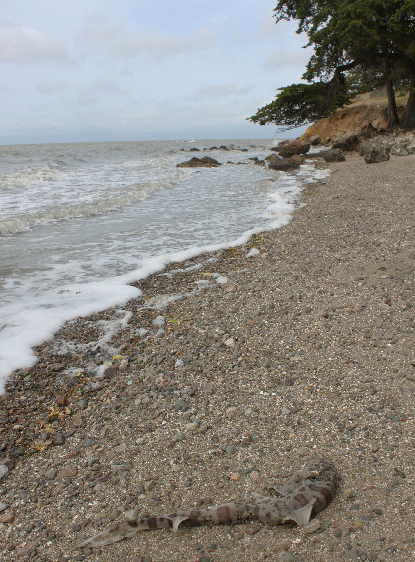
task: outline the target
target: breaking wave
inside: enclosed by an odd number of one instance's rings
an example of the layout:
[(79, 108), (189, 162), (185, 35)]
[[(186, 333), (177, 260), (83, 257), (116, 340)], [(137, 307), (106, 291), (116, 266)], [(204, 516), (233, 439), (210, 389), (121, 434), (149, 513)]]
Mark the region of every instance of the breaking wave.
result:
[(21, 187), (25, 187), (32, 183), (51, 181), (53, 182), (58, 180), (62, 176), (63, 172), (57, 167), (46, 165), (38, 168), (28, 168), (9, 174), (0, 175), (0, 190), (12, 190)]
[(176, 177), (163, 183), (159, 182), (149, 182), (130, 187), (124, 192), (117, 196), (105, 198), (95, 202), (55, 208), (42, 212), (30, 214), (27, 213), (8, 218), (0, 219), (0, 236), (8, 236), (20, 232), (26, 231), (34, 227), (45, 223), (70, 219), (104, 214), (134, 203), (139, 200), (143, 199), (157, 189), (165, 189), (179, 181), (181, 178)]
[[(35, 170), (28, 170), (0, 177), (0, 188), (6, 188), (10, 190), (17, 187), (24, 187), (30, 184), (44, 182), (48, 189), (48, 182), (58, 182), (62, 179), (62, 194), (60, 198), (57, 192), (53, 198), (49, 197), (48, 204), (36, 209), (36, 194), (33, 198), (32, 210), (28, 209), (24, 212), (14, 210), (0, 218), (0, 236), (9, 236), (46, 223), (104, 214), (114, 211), (143, 199), (156, 190), (165, 189), (187, 178), (190, 174), (189, 170), (172, 168), (168, 174), (159, 169), (153, 180), (144, 180), (133, 183), (122, 181), (117, 185), (107, 186), (104, 177), (98, 179), (90, 191), (85, 184), (78, 194), (72, 190), (72, 195), (69, 187), (65, 189), (65, 183), (70, 184), (69, 180), (65, 178), (65, 172), (47, 167), (43, 167)], [(131, 164), (125, 162), (124, 169), (128, 169)], [(39, 192), (39, 198), (44, 196), (44, 192)], [(9, 199), (14, 200), (12, 192)], [(141, 174), (137, 173), (138, 179)]]

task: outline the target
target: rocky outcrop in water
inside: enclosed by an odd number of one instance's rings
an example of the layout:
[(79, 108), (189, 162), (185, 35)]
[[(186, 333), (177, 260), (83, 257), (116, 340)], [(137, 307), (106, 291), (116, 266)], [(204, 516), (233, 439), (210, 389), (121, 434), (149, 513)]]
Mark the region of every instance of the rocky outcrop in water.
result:
[(310, 149), (310, 143), (304, 141), (299, 138), (293, 140), (289, 140), (279, 144), (275, 151), (283, 158), (289, 158), (295, 155), (299, 155), (307, 153)]
[(201, 158), (194, 157), (187, 161), (177, 164), (176, 167), (217, 167), (221, 165), (216, 159), (209, 157), (206, 156)]
[(274, 154), (269, 156), (265, 160), (267, 161), (268, 167), (273, 170), (280, 171), (291, 171), (298, 168), (303, 161), (302, 157), (298, 155), (294, 155), (289, 158), (281, 158)]

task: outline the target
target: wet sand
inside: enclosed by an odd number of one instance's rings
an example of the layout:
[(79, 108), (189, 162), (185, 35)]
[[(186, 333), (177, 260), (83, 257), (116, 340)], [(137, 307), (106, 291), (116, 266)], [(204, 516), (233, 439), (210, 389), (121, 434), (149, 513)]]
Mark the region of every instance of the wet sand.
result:
[[(353, 154), (345, 162), (331, 165), (332, 174), (326, 181), (308, 187), (290, 225), (279, 230), (257, 235), (245, 246), (195, 258), (142, 281), (143, 297), (120, 307), (66, 324), (53, 340), (38, 347), (39, 361), (34, 367), (14, 374), (0, 403), (0, 464), (10, 469), (0, 480), (0, 505), (1, 559), (8, 562), (24, 559), (36, 561), (152, 562), (244, 562), (271, 561), (338, 562), (348, 560), (409, 561), (415, 550), (415, 442), (414, 404), (415, 388), (414, 321), (415, 257), (414, 230), (415, 198), (415, 157), (393, 157), (387, 162), (369, 165)], [(343, 480), (334, 502), (316, 518), (320, 522), (307, 532), (294, 526), (270, 527), (255, 522), (240, 525), (147, 532), (101, 549), (73, 550), (74, 544), (133, 513), (162, 514), (185, 508), (237, 500), (249, 501), (252, 492), (266, 493), (268, 487), (286, 482), (290, 475), (317, 454), (334, 462)], [(112, 341), (101, 340), (110, 325), (115, 329)]]

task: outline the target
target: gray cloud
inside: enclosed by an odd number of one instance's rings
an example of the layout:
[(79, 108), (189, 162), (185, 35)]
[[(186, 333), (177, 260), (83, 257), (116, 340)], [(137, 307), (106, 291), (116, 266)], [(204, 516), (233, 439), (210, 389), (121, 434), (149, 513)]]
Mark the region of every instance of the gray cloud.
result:
[(186, 38), (171, 36), (154, 30), (136, 29), (115, 23), (103, 16), (98, 16), (88, 19), (81, 31), (79, 38), (83, 46), (96, 53), (121, 58), (130, 59), (144, 54), (154, 61), (161, 61), (176, 55), (189, 52), (202, 50), (212, 47), (216, 42), (216, 37), (213, 31), (205, 27), (199, 28)]
[(128, 92), (119, 86), (117, 82), (106, 79), (95, 79), (90, 84), (83, 87), (78, 90), (76, 96), (74, 97), (74, 101), (77, 105), (84, 106), (93, 106), (97, 104), (109, 95), (119, 97), (128, 97)]
[(70, 88), (69, 84), (64, 82), (57, 82), (45, 81), (38, 84), (36, 88), (40, 93), (53, 95), (67, 90)]
[(305, 69), (306, 64), (308, 61), (312, 52), (312, 49), (298, 49), (298, 47), (290, 51), (283, 49), (271, 53), (261, 64), (262, 68), (267, 71), (274, 71), (285, 68), (290, 67), (290, 68), (297, 67), (301, 69)]
[(43, 63), (45, 62), (66, 63), (70, 62), (70, 56), (67, 48), (63, 42), (57, 37), (44, 31), (32, 27), (15, 24), (11, 22), (2, 22), (0, 25), (0, 62), (7, 63)]
[(270, 37), (275, 39), (278, 35), (281, 29), (286, 23), (285, 20), (279, 23), (277, 29), (276, 21), (271, 10), (264, 12), (262, 12), (259, 16), (258, 35), (262, 38), (268, 38)]
[(253, 85), (249, 85), (241, 86), (235, 83), (229, 83), (225, 84), (211, 85), (206, 85), (199, 88), (197, 90), (194, 97), (199, 98), (210, 98), (221, 97), (236, 95), (245, 95), (253, 90)]
[(91, 88), (101, 93), (112, 94), (119, 96), (120, 95), (124, 97), (128, 95), (127, 91), (119, 86), (119, 84), (115, 81), (110, 80), (106, 79), (97, 79), (92, 84)]

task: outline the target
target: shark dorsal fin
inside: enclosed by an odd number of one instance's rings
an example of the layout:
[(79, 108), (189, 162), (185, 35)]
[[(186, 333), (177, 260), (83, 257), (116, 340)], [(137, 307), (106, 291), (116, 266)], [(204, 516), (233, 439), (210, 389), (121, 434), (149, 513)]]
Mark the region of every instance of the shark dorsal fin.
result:
[(190, 518), (187, 516), (175, 516), (170, 518), (172, 522), (172, 528), (173, 532), (177, 532), (179, 527), (181, 523)]
[(297, 509), (293, 510), (291, 514), (285, 517), (284, 521), (293, 521), (299, 526), (303, 526), (307, 524), (310, 520), (314, 504), (316, 500), (314, 498), (308, 502), (304, 507)]

